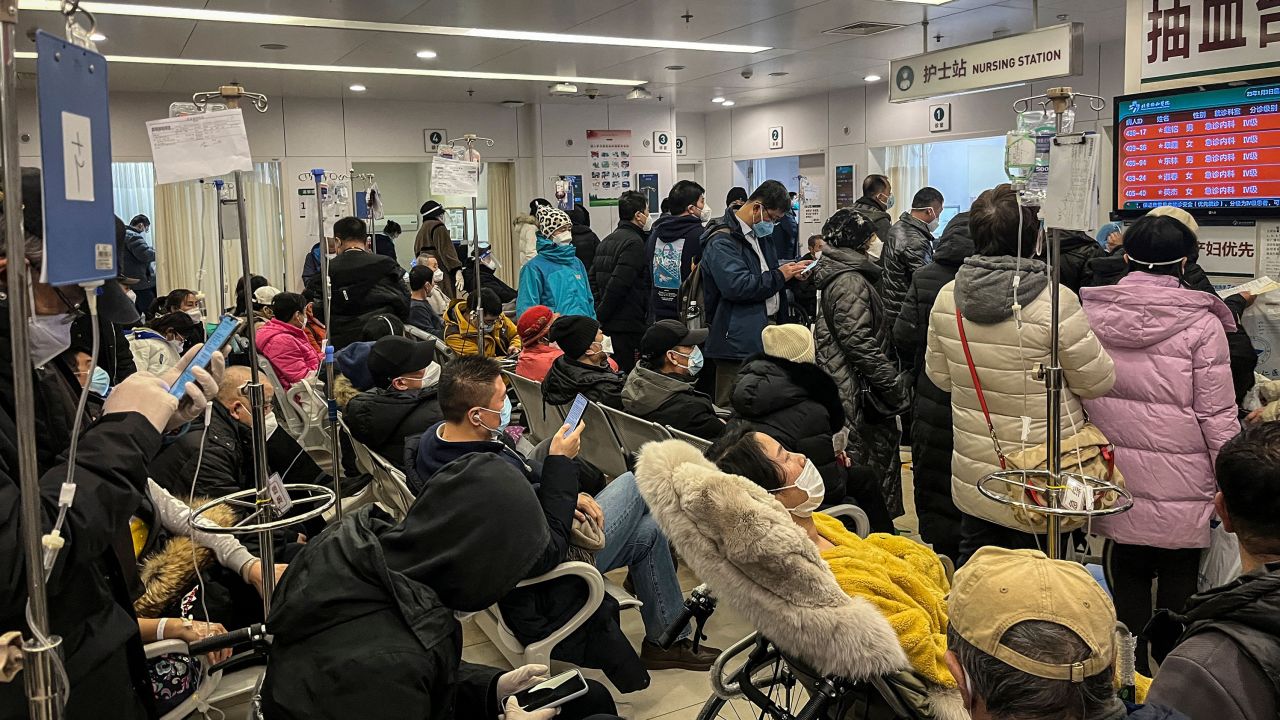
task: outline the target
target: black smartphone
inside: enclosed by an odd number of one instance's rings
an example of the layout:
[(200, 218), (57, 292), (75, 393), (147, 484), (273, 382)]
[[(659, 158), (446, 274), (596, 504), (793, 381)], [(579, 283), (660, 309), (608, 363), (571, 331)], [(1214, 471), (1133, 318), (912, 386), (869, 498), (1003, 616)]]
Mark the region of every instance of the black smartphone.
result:
[(529, 712), (541, 709), (558, 707), (587, 693), (588, 689), (587, 683), (579, 671), (575, 669), (560, 674), (514, 695), (517, 703), (523, 710)]

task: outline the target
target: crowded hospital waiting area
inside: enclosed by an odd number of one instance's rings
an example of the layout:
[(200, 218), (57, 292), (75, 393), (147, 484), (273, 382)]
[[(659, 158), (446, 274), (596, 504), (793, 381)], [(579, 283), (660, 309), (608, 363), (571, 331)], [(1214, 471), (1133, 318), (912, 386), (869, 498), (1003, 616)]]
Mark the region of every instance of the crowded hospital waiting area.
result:
[(1280, 0), (11, 0), (0, 16), (0, 720), (1280, 720)]

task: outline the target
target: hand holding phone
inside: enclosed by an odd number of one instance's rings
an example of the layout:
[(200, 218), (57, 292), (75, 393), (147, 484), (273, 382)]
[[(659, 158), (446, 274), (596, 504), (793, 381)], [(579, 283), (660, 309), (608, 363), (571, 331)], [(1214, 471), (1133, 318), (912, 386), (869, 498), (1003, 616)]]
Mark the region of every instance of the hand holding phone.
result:
[(185, 367), (176, 380), (171, 384), (170, 393), (181, 401), (185, 393), (187, 384), (193, 381), (195, 370), (207, 368), (214, 355), (228, 343), (244, 321), (231, 315), (227, 315), (222, 318), (217, 327), (193, 358), (188, 361)]
[(563, 433), (562, 437), (567, 437), (578, 427), (588, 402), (587, 398), (580, 393), (576, 397), (569, 411), (566, 416), (565, 425), (569, 427), (569, 430)]
[(520, 709), (527, 713), (547, 709), (557, 708), (572, 700), (585, 695), (588, 691), (588, 686), (580, 671), (575, 669), (558, 675), (525, 690), (516, 693), (512, 698)]

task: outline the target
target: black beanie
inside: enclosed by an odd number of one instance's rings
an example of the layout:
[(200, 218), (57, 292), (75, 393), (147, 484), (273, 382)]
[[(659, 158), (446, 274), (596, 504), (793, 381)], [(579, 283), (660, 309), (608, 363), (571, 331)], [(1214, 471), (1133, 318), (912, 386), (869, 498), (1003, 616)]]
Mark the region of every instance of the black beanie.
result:
[(1141, 269), (1153, 269), (1149, 264), (1160, 267), (1164, 264), (1170, 264), (1183, 258), (1191, 258), (1197, 253), (1197, 237), (1181, 222), (1171, 217), (1163, 216), (1146, 216), (1136, 222), (1126, 230), (1124, 238), (1124, 247), (1131, 263)]
[(568, 358), (576, 360), (586, 354), (589, 347), (595, 341), (596, 335), (600, 328), (599, 322), (589, 317), (578, 315), (569, 315), (558, 318), (553, 324), (548, 335), (549, 340), (558, 344)]

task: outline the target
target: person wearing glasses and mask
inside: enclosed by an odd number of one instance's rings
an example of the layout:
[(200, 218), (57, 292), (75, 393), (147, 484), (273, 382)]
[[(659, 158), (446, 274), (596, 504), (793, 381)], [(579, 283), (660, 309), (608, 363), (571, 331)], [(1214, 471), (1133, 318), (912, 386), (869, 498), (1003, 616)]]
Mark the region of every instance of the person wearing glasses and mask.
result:
[(719, 418), (710, 397), (695, 390), (693, 383), (704, 362), (700, 346), (707, 338), (707, 330), (690, 330), (679, 320), (668, 319), (657, 322), (645, 332), (640, 346), (641, 362), (628, 374), (622, 394), (623, 410), (650, 421), (669, 426), (707, 440), (715, 440), (724, 429), (724, 421)]
[(892, 328), (902, 308), (915, 271), (931, 262), (936, 243), (935, 234), (939, 225), (944, 199), (939, 191), (931, 187), (924, 187), (915, 194), (910, 210), (902, 213), (897, 223), (892, 226), (881, 255), (881, 262), (884, 272), (880, 286), (888, 327)]
[(868, 253), (874, 259), (879, 259), (884, 244), (888, 242), (892, 221), (889, 211), (894, 207), (895, 203), (892, 186), (888, 178), (884, 175), (872, 174), (865, 178), (862, 186), (863, 194), (853, 205), (853, 209), (859, 211), (870, 220), (875, 227), (876, 237)]
[(776, 323), (780, 315), (785, 317), (783, 290), (786, 282), (801, 274), (807, 264), (796, 262), (779, 265), (775, 250), (768, 238), (773, 234), (775, 225), (790, 210), (791, 202), (788, 192), (780, 182), (770, 180), (762, 183), (729, 222), (723, 219), (710, 223), (703, 237), (703, 281), (709, 333), (705, 348), (706, 356), (714, 360), (716, 368), (716, 404), (727, 408), (733, 383), (744, 360), (762, 351), (761, 332), (765, 326)]
[(437, 389), (441, 368), (434, 360), (435, 344), (394, 335), (383, 337), (375, 342), (369, 353), (368, 366), (375, 380), (375, 387), (352, 398), (347, 404), (345, 418), (353, 438), (401, 469), (406, 467), (405, 446), (443, 418), (437, 396)]

